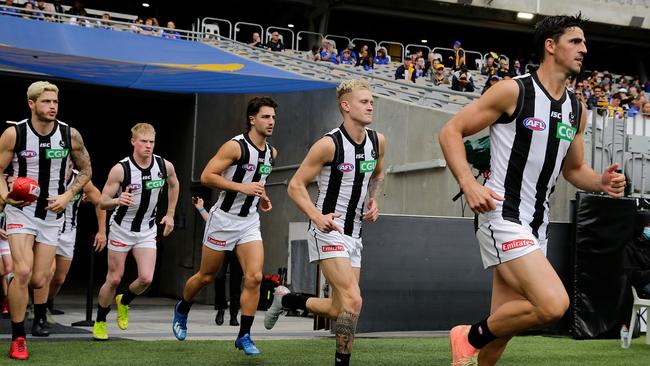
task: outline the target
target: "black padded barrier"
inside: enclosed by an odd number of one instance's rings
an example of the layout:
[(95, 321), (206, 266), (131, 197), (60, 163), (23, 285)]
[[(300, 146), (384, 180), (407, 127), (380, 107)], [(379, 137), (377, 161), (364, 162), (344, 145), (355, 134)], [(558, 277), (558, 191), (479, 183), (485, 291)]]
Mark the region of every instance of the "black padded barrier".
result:
[(618, 338), (622, 323), (628, 323), (632, 304), (631, 291), (623, 270), (623, 258), (625, 245), (632, 239), (636, 208), (636, 201), (630, 198), (614, 199), (606, 196), (579, 192), (576, 197), (575, 228), (575, 241), (572, 253), (573, 263), (573, 292), (571, 300), (571, 309), (570, 332), (575, 339), (608, 338)]

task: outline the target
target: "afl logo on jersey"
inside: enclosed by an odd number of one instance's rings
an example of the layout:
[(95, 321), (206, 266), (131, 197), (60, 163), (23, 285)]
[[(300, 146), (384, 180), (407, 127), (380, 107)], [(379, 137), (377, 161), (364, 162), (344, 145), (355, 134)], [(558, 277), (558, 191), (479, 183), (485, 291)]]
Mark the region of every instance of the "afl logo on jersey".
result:
[(247, 171), (254, 171), (255, 169), (255, 165), (251, 164), (245, 164), (241, 166), (243, 167), (242, 168), (246, 170)]
[(337, 166), (337, 168), (338, 170), (344, 173), (350, 172), (354, 170), (354, 165), (350, 163), (342, 163)]
[(32, 150), (24, 150), (20, 152), (19, 155), (24, 158), (32, 158), (37, 156), (38, 154), (38, 153)]
[(137, 190), (141, 188), (141, 185), (139, 184), (131, 184), (127, 185), (127, 187), (128, 188), (132, 191), (133, 191)]
[(531, 118), (526, 118), (523, 122), (524, 126), (529, 129), (533, 131), (542, 131), (546, 129), (546, 122), (536, 118), (530, 117)]

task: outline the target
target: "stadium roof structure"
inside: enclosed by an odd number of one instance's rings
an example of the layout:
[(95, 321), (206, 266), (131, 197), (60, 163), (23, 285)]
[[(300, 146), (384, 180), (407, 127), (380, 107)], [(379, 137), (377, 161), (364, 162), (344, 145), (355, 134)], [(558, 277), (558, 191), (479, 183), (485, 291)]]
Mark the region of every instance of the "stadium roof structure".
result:
[(95, 84), (163, 92), (186, 93), (272, 93), (305, 91), (334, 88), (336, 84), (310, 78), (246, 59), (200, 42), (162, 38), (117, 31), (6, 16), (0, 16), (0, 67), (11, 70), (42, 74)]

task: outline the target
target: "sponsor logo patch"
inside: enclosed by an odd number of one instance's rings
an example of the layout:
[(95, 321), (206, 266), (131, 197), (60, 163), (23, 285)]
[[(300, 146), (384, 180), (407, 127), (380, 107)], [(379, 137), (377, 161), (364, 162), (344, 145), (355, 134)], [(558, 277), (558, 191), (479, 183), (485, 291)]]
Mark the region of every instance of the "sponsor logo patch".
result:
[(67, 157), (69, 153), (69, 149), (46, 149), (45, 152), (46, 159), (63, 159)]
[(128, 188), (132, 191), (133, 191), (137, 190), (141, 188), (141, 185), (139, 184), (131, 184), (127, 185), (127, 187)]
[(260, 164), (258, 169), (258, 173), (261, 175), (268, 175), (270, 174), (272, 170), (272, 166), (270, 165)]
[(542, 131), (546, 129), (547, 125), (543, 120), (531, 117), (530, 118), (526, 118), (523, 122), (524, 126), (529, 129), (533, 131)]
[(12, 224), (7, 224), (7, 229), (19, 229), (24, 227), (24, 225), (19, 223), (10, 223)]
[(535, 241), (528, 239), (517, 239), (502, 243), (502, 251), (506, 252), (512, 250), (520, 248), (529, 246), (534, 245)]
[(36, 185), (30, 184), (29, 193), (31, 195), (36, 196), (40, 196), (40, 186)]
[(160, 179), (156, 180), (153, 180), (145, 181), (145, 189), (148, 190), (156, 189), (161, 188), (163, 187), (165, 183), (165, 179)]
[(207, 239), (209, 243), (219, 246), (224, 247), (226, 246), (226, 241), (216, 239), (210, 236), (209, 235)]
[(118, 247), (126, 247), (127, 245), (128, 244), (115, 240), (110, 240), (111, 245)]
[(360, 172), (363, 173), (371, 173), (374, 171), (376, 164), (377, 160), (363, 160), (365, 161), (361, 161), (359, 166), (360, 168)]
[(20, 152), (19, 151), (19, 155), (24, 158), (32, 158), (38, 156), (38, 154), (36, 151), (30, 150), (24, 150)]
[(572, 142), (575, 137), (576, 132), (576, 128), (570, 126), (570, 125), (562, 123), (563, 122), (558, 122), (558, 127), (557, 129), (556, 136), (558, 139), (565, 140), (571, 142)]
[(342, 163), (337, 166), (337, 168), (338, 170), (344, 173), (350, 172), (354, 170), (354, 164), (348, 163)]
[(327, 252), (341, 252), (345, 250), (344, 246), (341, 244), (334, 244), (330, 245), (323, 245), (322, 248), (322, 252), (326, 253)]
[(253, 164), (246, 164), (241, 166), (243, 167), (242, 168), (246, 170), (247, 171), (254, 171), (255, 167)]

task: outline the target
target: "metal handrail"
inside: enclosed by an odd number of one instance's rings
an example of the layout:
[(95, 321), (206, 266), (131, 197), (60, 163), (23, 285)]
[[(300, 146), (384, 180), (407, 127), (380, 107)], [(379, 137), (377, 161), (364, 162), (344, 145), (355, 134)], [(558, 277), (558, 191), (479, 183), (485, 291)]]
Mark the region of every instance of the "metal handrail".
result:
[(385, 44), (388, 45), (396, 45), (401, 47), (401, 59), (398, 61), (401, 62), (405, 57), (405, 46), (401, 43), (397, 42), (385, 41), (381, 41), (378, 43), (378, 47), (383, 47), (381, 46)]
[(341, 47), (337, 47), (337, 49), (339, 52), (348, 47), (346, 46), (351, 43), (351, 39), (349, 37), (336, 35), (334, 34), (328, 34), (324, 36), (327, 39), (331, 39), (335, 40), (336, 38), (343, 39), (347, 40), (347, 43)]
[[(293, 30), (289, 28), (286, 28), (274, 26), (268, 26), (266, 30), (266, 39), (267, 43), (270, 42), (271, 34), (270, 30), (272, 29), (277, 30), (281, 30), (290, 32), (291, 36), (290, 49), (294, 49), (294, 47), (295, 35)], [(284, 42), (284, 36), (283, 39), (283, 43), (286, 49), (286, 42)]]
[(264, 28), (260, 25), (255, 23), (243, 22), (236, 22), (234, 26), (234, 36), (230, 39), (237, 40), (237, 34), (240, 30), (239, 25), (247, 25), (255, 28), (259, 27), (260, 31), (259, 33), (261, 38), (264, 33)]
[(319, 42), (325, 37), (320, 33), (308, 31), (300, 31), (297, 33), (296, 40), (296, 44), (295, 49), (296, 51), (300, 51), (299, 44), (300, 40), (302, 40), (301, 34), (307, 34), (318, 35), (316, 36), (320, 37)]
[(233, 26), (231, 22), (229, 20), (225, 19), (210, 17), (206, 17), (201, 20), (201, 28), (199, 29), (201, 33), (204, 33), (204, 29), (206, 24), (206, 20), (212, 22), (209, 24), (213, 24), (212, 21), (216, 22), (217, 25), (219, 25), (218, 21), (219, 22), (220, 22), (228, 24), (228, 37), (226, 38), (232, 39)]
[(427, 47), (429, 46), (418, 44), (407, 44), (405, 47), (405, 51), (407, 55), (410, 55), (409, 48), (409, 47), (413, 47), (418, 48), (425, 49), (429, 52), (431, 52), (431, 48)]

